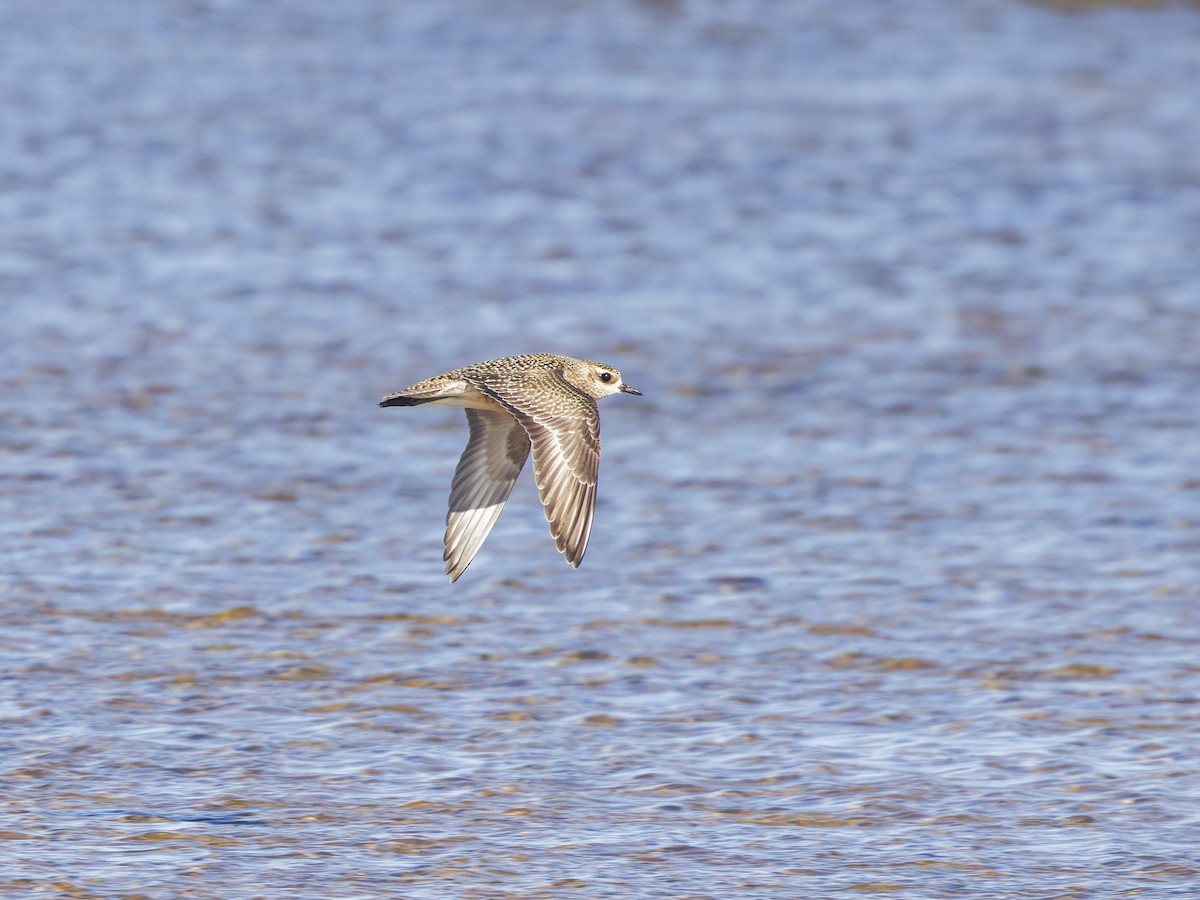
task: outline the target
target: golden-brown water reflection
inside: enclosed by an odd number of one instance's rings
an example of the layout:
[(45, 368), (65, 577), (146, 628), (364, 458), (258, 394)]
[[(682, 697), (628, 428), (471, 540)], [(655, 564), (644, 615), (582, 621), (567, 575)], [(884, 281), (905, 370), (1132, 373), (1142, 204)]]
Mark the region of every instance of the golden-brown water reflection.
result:
[[(1007, 639), (961, 626), (965, 618), (913, 600), (878, 600), (907, 616), (859, 622), (843, 614), (813, 619), (775, 612), (790, 607), (769, 585), (734, 592), (698, 586), (722, 604), (727, 619), (687, 616), (704, 598), (622, 598), (605, 603), (601, 621), (547, 591), (508, 585), (459, 604), (457, 615), (321, 610), (322, 603), (271, 613), (245, 605), (187, 614), (143, 606), (97, 611), (40, 604), (5, 624), (61, 651), (9, 674), (25, 687), (5, 717), (9, 746), (21, 748), (7, 782), (12, 847), (66, 839), (99, 856), (98, 883), (115, 877), (124, 852), (146, 854), (138, 865), (161, 885), (237, 885), (263, 865), (276, 883), (298, 885), (319, 869), (350, 894), (384, 880), (394, 889), (480, 890), (481, 877), (500, 879), (513, 893), (566, 890), (549, 872), (570, 867), (582, 889), (617, 890), (619, 867), (646, 864), (699, 897), (706, 889), (689, 873), (702, 872), (724, 893), (834, 882), (841, 891), (906, 891), (934, 883), (964, 891), (1027, 871), (1015, 849), (1035, 843), (1079, 848), (1079, 865), (1056, 864), (1043, 877), (1084, 878), (1091, 857), (1113, 831), (1155, 833), (1159, 854), (1168, 853), (1186, 801), (1172, 786), (1195, 778), (1185, 746), (1196, 720), (1169, 688), (1196, 678), (1196, 639), (1119, 628)], [(1192, 873), (1150, 861), (1119, 866), (1124, 883), (1151, 885)], [(812, 830), (852, 833), (809, 855)], [(899, 652), (919, 632), (923, 657)], [(87, 893), (82, 876), (69, 889)]]

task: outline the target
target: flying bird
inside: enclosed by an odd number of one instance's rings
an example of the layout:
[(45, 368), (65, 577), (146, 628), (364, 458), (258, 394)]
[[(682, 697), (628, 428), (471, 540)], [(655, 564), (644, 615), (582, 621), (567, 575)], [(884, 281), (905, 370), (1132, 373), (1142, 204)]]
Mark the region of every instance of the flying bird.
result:
[(494, 359), (441, 374), (381, 399), (380, 407), (432, 404), (465, 408), (471, 434), (452, 481), (444, 543), (445, 570), (453, 583), (466, 570), (494, 525), (532, 448), (535, 478), (550, 530), (558, 549), (573, 567), (580, 566), (589, 540), (593, 520), (600, 449), (598, 400), (616, 393), (642, 394), (624, 383), (618, 370), (602, 363), (550, 354), (534, 354)]

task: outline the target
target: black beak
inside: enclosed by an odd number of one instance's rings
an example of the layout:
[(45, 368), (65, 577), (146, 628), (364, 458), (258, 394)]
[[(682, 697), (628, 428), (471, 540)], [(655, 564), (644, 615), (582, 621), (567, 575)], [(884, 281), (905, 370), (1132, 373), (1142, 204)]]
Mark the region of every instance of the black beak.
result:
[(642, 392), (631, 387), (625, 384), (621, 384), (620, 391), (626, 393), (639, 396), (642, 396)]

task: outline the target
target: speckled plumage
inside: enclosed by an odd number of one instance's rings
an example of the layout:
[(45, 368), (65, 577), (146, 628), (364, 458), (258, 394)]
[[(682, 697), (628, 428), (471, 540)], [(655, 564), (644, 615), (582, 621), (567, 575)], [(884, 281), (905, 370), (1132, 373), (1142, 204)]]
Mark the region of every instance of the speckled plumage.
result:
[(592, 528), (600, 450), (599, 416), (596, 401), (617, 392), (641, 394), (623, 383), (619, 371), (602, 363), (549, 354), (535, 354), (490, 360), (438, 375), (383, 398), (379, 406), (409, 406), (427, 403), (465, 407), (471, 435), (454, 474), (447, 517), (444, 558), (452, 583), (466, 569), (494, 525), (529, 454), (532, 449), (536, 483), (556, 545), (573, 567), (580, 566)]

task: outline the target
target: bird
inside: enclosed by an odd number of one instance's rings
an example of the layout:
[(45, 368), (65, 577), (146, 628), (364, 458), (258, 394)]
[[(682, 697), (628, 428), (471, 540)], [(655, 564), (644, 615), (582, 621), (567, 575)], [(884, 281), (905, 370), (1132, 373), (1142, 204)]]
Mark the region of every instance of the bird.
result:
[(619, 393), (641, 396), (641, 392), (625, 384), (618, 370), (601, 362), (545, 353), (497, 358), (447, 372), (383, 397), (379, 407), (431, 404), (465, 408), (470, 437), (453, 476), (444, 539), (445, 572), (453, 584), (467, 569), (496, 522), (532, 449), (535, 483), (558, 550), (577, 569), (584, 556), (592, 528), (600, 451), (600, 428), (597, 400)]

